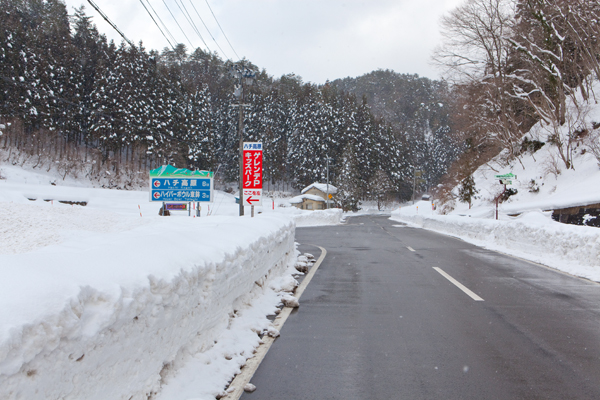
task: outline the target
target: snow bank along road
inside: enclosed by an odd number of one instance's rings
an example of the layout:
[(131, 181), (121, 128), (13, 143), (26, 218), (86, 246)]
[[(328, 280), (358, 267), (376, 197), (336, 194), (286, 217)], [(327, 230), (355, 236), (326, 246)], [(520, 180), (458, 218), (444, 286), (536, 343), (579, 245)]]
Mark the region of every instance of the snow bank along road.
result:
[(600, 282), (600, 228), (562, 224), (551, 220), (548, 212), (530, 212), (518, 217), (500, 220), (486, 219), (452, 215), (437, 215), (430, 212), (431, 204), (427, 202), (419, 202), (421, 214), (414, 214), (414, 207), (406, 207), (392, 212), (392, 219), (413, 224), (423, 228), (455, 236), (474, 244), (541, 263), (574, 275)]
[[(264, 215), (253, 219), (230, 217), (154, 219), (129, 226), (108, 235), (94, 231), (61, 232), (60, 244), (29, 243), (35, 250), (15, 253), (19, 238), (9, 247), (0, 247), (0, 399), (146, 399), (160, 391), (177, 367), (198, 356), (204, 368), (212, 368), (212, 381), (197, 384), (202, 390), (189, 397), (214, 398), (261, 340), (254, 332), (265, 328), (251, 318), (244, 330), (237, 331), (243, 348), (225, 347), (212, 359), (202, 355), (224, 339), (230, 326), (238, 320), (235, 314), (264, 294), (295, 263), (294, 224), (291, 218)], [(20, 213), (24, 221), (31, 207), (21, 210), (19, 205), (6, 203), (3, 212), (9, 214)], [(60, 211), (60, 221), (72, 213), (79, 223), (83, 220), (79, 214), (92, 211), (74, 210), (67, 212)], [(261, 318), (276, 308), (278, 298), (275, 292)], [(52, 215), (51, 209), (45, 208), (41, 217)], [(248, 336), (255, 342), (246, 343)]]
[[(243, 394), (242, 399), (456, 399), (591, 399), (600, 397), (600, 285), (528, 262), (474, 246), (460, 240), (378, 217), (357, 217), (340, 226), (297, 229), (296, 239), (300, 244), (316, 243), (327, 249), (327, 256), (302, 296), (300, 308), (289, 317), (281, 333), (252, 379), (257, 391)], [(459, 285), (479, 298), (473, 297)]]

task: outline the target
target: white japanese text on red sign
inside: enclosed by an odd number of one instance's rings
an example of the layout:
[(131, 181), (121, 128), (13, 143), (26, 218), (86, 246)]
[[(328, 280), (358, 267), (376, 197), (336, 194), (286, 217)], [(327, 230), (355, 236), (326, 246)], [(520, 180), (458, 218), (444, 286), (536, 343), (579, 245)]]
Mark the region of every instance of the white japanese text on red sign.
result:
[(243, 170), (243, 189), (258, 189), (262, 188), (262, 151), (257, 151), (248, 150), (244, 151)]

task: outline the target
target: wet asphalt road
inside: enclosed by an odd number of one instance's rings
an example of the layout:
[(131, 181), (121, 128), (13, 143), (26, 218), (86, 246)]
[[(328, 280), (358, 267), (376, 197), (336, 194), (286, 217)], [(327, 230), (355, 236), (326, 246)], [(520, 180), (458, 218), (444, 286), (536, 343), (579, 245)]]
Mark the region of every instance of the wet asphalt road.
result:
[[(327, 249), (327, 256), (300, 300), (300, 308), (292, 314), (251, 381), (258, 389), (241, 397), (245, 400), (348, 399), (600, 399), (600, 285), (559, 273), (537, 265), (476, 247), (456, 239), (419, 229), (404, 227), (384, 217), (364, 216), (349, 219), (347, 225), (297, 229), (296, 240), (302, 245), (299, 250), (319, 256), (320, 251), (308, 244), (317, 244)], [(476, 302), (433, 268), (440, 268), (485, 300)]]

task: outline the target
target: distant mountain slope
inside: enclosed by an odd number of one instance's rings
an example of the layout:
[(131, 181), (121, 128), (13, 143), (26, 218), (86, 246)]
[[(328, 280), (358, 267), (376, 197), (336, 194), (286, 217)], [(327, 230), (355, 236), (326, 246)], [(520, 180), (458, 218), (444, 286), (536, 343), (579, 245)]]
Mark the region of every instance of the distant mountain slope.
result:
[(436, 185), (462, 150), (462, 143), (454, 138), (450, 124), (449, 89), (446, 82), (433, 80), (413, 74), (402, 74), (389, 70), (377, 70), (359, 77), (334, 80), (328, 84), (342, 91), (352, 93), (359, 99), (366, 100), (374, 114), (385, 119), (401, 137), (407, 152), (412, 171), (421, 169), (423, 182), (417, 185), (416, 192), (423, 192)]
[(435, 131), (443, 127), (449, 127), (449, 119), (447, 103), (448, 89), (447, 84), (443, 81), (437, 81), (424, 77), (420, 77), (416, 74), (402, 74), (389, 70), (377, 70), (359, 77), (338, 79), (329, 83), (341, 90), (355, 94), (359, 98), (365, 97), (375, 114), (385, 119), (401, 131), (412, 134), (428, 130)]

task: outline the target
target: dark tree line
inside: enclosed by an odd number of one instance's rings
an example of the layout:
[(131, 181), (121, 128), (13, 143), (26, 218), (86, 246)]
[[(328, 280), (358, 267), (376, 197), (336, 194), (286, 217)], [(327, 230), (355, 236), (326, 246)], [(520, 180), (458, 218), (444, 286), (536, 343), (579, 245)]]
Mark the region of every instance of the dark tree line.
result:
[[(67, 175), (81, 166), (92, 179), (104, 174), (138, 176), (143, 180), (148, 169), (167, 163), (181, 168), (215, 170), (224, 181), (236, 182), (238, 161), (238, 101), (234, 95), (238, 81), (231, 73), (233, 63), (199, 49), (189, 52), (183, 44), (159, 52), (145, 49), (141, 42), (135, 49), (125, 43), (115, 44), (100, 33), (82, 7), (70, 16), (61, 0), (0, 0), (0, 127), (3, 134), (0, 139), (3, 148), (28, 154), (41, 165), (57, 159)], [(458, 154), (460, 146), (451, 138), (446, 103), (447, 87), (442, 83), (412, 76), (380, 71), (375, 72), (383, 95), (354, 90), (341, 82), (322, 85), (303, 83), (301, 78), (292, 74), (274, 78), (247, 60), (236, 63), (256, 72), (255, 84), (244, 87), (245, 102), (251, 105), (245, 111), (245, 141), (263, 141), (265, 150), (264, 171), (267, 189), (285, 183), (297, 188), (326, 179), (326, 164), (329, 156), (331, 182), (345, 185), (349, 199), (377, 198), (383, 193), (401, 193), (405, 198), (410, 197), (413, 169), (427, 170), (427, 185), (434, 184)], [(386, 108), (381, 102), (382, 95), (394, 107)], [(385, 92), (385, 85), (396, 85), (396, 89)], [(371, 78), (367, 75), (357, 81)]]
[[(445, 175), (449, 167), (465, 147), (452, 133), (450, 115), (450, 106), (453, 102), (449, 95), (449, 88), (446, 82), (433, 80), (413, 74), (401, 74), (388, 70), (378, 70), (357, 78), (347, 78), (333, 81), (332, 84), (341, 90), (355, 94), (372, 107), (373, 114), (383, 119), (389, 123), (396, 140), (401, 143), (404, 150), (404, 159), (407, 182), (412, 182), (413, 170), (422, 170), (423, 189), (432, 187)], [(411, 184), (406, 189), (412, 190)]]

